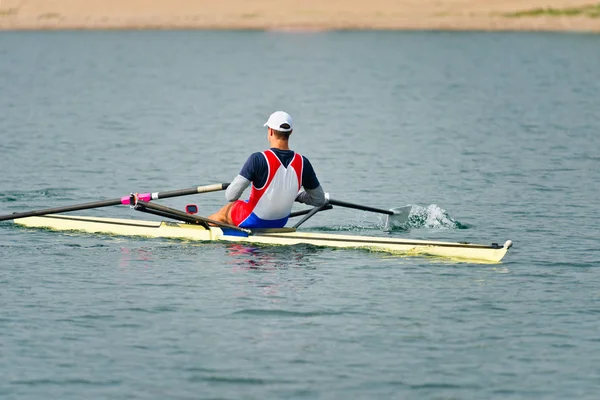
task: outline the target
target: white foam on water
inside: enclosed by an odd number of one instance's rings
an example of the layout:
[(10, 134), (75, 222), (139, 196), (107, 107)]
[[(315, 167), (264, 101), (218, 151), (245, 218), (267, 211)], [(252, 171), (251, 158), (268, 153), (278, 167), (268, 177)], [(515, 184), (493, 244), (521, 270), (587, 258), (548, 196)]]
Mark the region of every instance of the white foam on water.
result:
[(462, 225), (450, 217), (447, 211), (435, 204), (424, 207), (413, 204), (408, 224), (410, 228), (450, 229), (457, 229)]
[(407, 220), (403, 222), (394, 222), (388, 225), (387, 216), (377, 214), (377, 220), (373, 226), (373, 213), (367, 212), (356, 212), (353, 220), (350, 224), (346, 224), (335, 226), (327, 226), (311, 227), (312, 230), (323, 231), (368, 231), (373, 230), (400, 231), (418, 228), (435, 229), (466, 229), (469, 225), (464, 225), (450, 217), (447, 211), (435, 204), (426, 206), (412, 205), (406, 207), (411, 207)]

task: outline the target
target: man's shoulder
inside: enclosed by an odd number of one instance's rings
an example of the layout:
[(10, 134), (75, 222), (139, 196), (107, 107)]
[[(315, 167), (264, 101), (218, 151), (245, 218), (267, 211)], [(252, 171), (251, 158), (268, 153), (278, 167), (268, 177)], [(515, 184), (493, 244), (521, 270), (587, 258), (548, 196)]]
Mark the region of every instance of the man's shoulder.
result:
[(250, 155), (240, 171), (240, 175), (251, 181), (258, 175), (262, 175), (267, 166), (267, 162), (262, 152), (255, 152)]
[(303, 160), (305, 164), (310, 164), (310, 162), (308, 158), (304, 155), (302, 155)]

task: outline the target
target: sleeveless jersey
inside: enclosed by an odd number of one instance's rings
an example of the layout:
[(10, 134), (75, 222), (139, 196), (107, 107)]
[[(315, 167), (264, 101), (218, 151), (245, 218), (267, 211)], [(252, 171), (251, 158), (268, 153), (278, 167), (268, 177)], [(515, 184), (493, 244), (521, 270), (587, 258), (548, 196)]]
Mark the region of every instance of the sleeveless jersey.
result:
[(296, 152), (289, 165), (286, 168), (272, 150), (266, 150), (261, 153), (266, 159), (268, 167), (268, 176), (265, 184), (259, 188), (255, 187), (253, 182), (248, 201), (237, 201), (232, 209), (231, 216), (233, 221), (237, 226), (251, 228), (276, 228), (285, 226), (297, 195), (302, 185), (303, 157)]

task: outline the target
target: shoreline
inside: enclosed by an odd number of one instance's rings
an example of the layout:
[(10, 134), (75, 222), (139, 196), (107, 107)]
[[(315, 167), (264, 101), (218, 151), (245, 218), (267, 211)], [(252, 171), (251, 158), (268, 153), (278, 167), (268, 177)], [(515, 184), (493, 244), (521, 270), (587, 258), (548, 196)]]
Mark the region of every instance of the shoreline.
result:
[(376, 30), (421, 31), (510, 31), (600, 33), (600, 3), (576, 0), (510, 0), (494, 1), (492, 5), (480, 0), (369, 0), (304, 0), (300, 3), (293, 0), (223, 0), (219, 3), (203, 0), (105, 0), (99, 3), (82, 4), (82, 0), (0, 0), (0, 31), (75, 30), (240, 30), (302, 32)]

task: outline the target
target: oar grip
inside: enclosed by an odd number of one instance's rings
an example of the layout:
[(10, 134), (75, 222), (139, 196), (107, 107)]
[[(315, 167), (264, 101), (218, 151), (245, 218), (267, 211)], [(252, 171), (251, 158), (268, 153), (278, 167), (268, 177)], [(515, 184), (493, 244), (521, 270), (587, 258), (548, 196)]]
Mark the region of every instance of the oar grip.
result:
[[(155, 198), (152, 193), (145, 193), (143, 194), (136, 194), (137, 199), (146, 202), (148, 202)], [(131, 198), (132, 194), (131, 194), (127, 196), (123, 196), (121, 199), (121, 204), (126, 205), (131, 205)]]
[(199, 186), (197, 189), (197, 193), (214, 192), (212, 191), (226, 190), (229, 185), (229, 183), (222, 183), (220, 184), (215, 184), (211, 185)]

